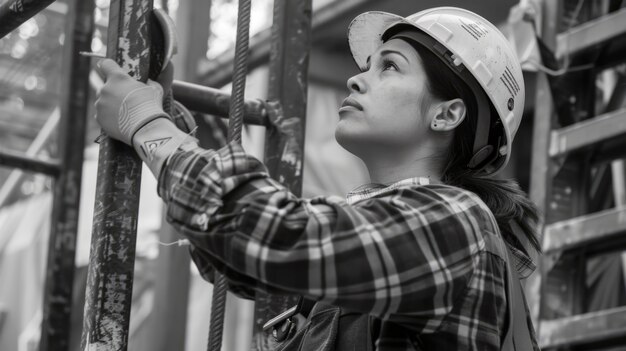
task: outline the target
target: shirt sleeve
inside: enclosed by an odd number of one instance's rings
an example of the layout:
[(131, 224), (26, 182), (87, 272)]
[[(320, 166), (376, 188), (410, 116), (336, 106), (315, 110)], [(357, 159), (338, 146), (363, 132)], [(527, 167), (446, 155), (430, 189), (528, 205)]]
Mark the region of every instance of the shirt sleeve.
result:
[(254, 289), (274, 290), (298, 294), (382, 318), (400, 314), (429, 323), (441, 318), (450, 311), (456, 298), (464, 292), (475, 268), (484, 243), (474, 215), (483, 210), (464, 192), (445, 185), (395, 189), (385, 196), (350, 205), (338, 197), (298, 198), (269, 176), (263, 163), (248, 155), (238, 144), (229, 144), (218, 151), (201, 149), (179, 150), (171, 157), (159, 178), (159, 194), (167, 204), (167, 220), (192, 242), (193, 258), (201, 272), (211, 264), (224, 273), (227, 279)]

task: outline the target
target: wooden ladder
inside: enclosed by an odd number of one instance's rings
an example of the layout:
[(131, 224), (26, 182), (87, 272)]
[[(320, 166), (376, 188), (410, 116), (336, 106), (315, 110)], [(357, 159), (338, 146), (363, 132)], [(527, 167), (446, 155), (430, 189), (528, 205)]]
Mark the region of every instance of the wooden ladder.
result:
[[(616, 300), (625, 293), (621, 251), (626, 250), (626, 202), (624, 198), (624, 168), (621, 159), (626, 156), (626, 22), (626, 8), (618, 1), (547, 0), (542, 3), (542, 40), (554, 53), (552, 61), (570, 64), (566, 73), (552, 76), (539, 71), (537, 78), (530, 196), (543, 213), (543, 255), (537, 271), (527, 282), (527, 296), (542, 349), (593, 350), (626, 349), (626, 306)], [(614, 298), (599, 297), (600, 291), (590, 282), (611, 281), (610, 288), (601, 292)], [(549, 59), (542, 55), (545, 66), (550, 66)], [(613, 273), (605, 267), (617, 265)], [(600, 91), (610, 98), (600, 99)]]

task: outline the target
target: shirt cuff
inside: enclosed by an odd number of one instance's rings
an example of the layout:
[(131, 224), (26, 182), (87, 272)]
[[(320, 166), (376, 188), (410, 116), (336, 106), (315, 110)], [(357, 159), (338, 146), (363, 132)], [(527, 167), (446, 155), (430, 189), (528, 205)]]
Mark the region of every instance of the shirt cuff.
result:
[(191, 191), (205, 192), (209, 191), (212, 197), (221, 197), (243, 183), (253, 178), (268, 177), (267, 170), (261, 161), (246, 153), (242, 146), (236, 142), (230, 142), (218, 150), (204, 149), (194, 143), (184, 144), (170, 155), (161, 169), (158, 178), (158, 195), (167, 202), (172, 198), (172, 194), (179, 188), (184, 187)]

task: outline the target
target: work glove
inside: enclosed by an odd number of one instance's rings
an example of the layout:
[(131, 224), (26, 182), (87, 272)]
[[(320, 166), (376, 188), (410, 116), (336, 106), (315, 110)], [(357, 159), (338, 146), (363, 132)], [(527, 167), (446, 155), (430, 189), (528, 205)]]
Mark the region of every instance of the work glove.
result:
[(151, 121), (160, 118), (169, 118), (162, 107), (163, 90), (160, 84), (150, 80), (145, 84), (136, 80), (128, 75), (116, 62), (110, 59), (103, 59), (98, 64), (98, 70), (104, 78), (105, 83), (99, 94), (95, 104), (96, 110), (96, 119), (106, 134), (111, 137), (132, 146), (135, 133)]
[(165, 13), (154, 10), (162, 36), (161, 41), (164, 45), (156, 45), (158, 49), (151, 58), (156, 65), (150, 68), (152, 77), (157, 76), (156, 81), (149, 80), (144, 84), (132, 78), (113, 60), (106, 59), (99, 62), (98, 70), (106, 81), (96, 102), (96, 118), (106, 134), (134, 147), (136, 151), (157, 178), (164, 164), (171, 154), (183, 144), (187, 144), (191, 147), (197, 146), (197, 141), (193, 136), (196, 126), (193, 116), (183, 105), (173, 100), (171, 89), (174, 70), (171, 59), (177, 50), (177, 42), (173, 22)]

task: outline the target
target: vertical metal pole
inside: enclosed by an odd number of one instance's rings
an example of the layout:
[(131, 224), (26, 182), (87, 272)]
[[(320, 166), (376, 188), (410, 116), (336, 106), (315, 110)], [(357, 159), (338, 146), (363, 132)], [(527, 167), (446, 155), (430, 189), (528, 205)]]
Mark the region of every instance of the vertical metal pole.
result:
[[(273, 121), (274, 125), (267, 129), (265, 145), (265, 161), (271, 176), (286, 185), (291, 192), (299, 196), (302, 188), (302, 168), (303, 164), (308, 66), (308, 61), (311, 44), (311, 0), (275, 0), (271, 47), (268, 100), (279, 103), (282, 109), (283, 115)], [(296, 304), (298, 300), (298, 296), (273, 296), (257, 293), (256, 298), (253, 349), (260, 350), (273, 350), (271, 336), (262, 331), (262, 325), (268, 320)]]
[[(178, 248), (160, 248), (156, 263), (156, 273), (159, 278), (154, 281), (154, 306), (160, 306), (153, 310), (148, 321), (151, 335), (147, 343), (146, 349), (157, 351), (185, 350), (185, 342), (188, 302), (189, 300), (190, 264), (189, 252)], [(211, 0), (189, 0), (180, 2), (177, 11), (178, 53), (173, 60), (176, 76), (180, 79), (187, 81), (192, 81), (196, 79), (197, 64), (206, 55), (209, 30)], [(166, 216), (164, 211), (159, 237), (161, 242), (172, 242), (180, 239), (180, 234), (165, 220)], [(210, 133), (200, 133), (204, 121), (200, 118), (197, 122), (199, 127), (197, 135), (201, 146), (207, 148), (219, 148), (206, 143)], [(165, 0), (162, 5), (168, 4)]]
[[(552, 126), (554, 122), (554, 105), (547, 76), (543, 73), (538, 72), (536, 85), (533, 138), (533, 149), (531, 162), (530, 185), (529, 197), (537, 206), (541, 214), (545, 214), (549, 205), (549, 195), (552, 191), (553, 165), (548, 154)], [(527, 279), (525, 287), (531, 318), (537, 331), (539, 331), (539, 319), (541, 300), (541, 283), (544, 267), (543, 260), (539, 259), (536, 272)], [(559, 1), (543, 1), (542, 6), (543, 19), (541, 25), (542, 30), (541, 37), (547, 45), (554, 46), (557, 29), (557, 16), (559, 5)], [(541, 219), (541, 231), (545, 221), (545, 215)]]
[(67, 58), (63, 72), (68, 72), (65, 86), (63, 90), (62, 114), (59, 129), (61, 172), (55, 181), (51, 229), (48, 252), (46, 277), (44, 289), (43, 315), (40, 350), (68, 350), (70, 337), (72, 296), (75, 265), (75, 255), (81, 186), (82, 170), (89, 86), (90, 58), (78, 55), (78, 51), (89, 51), (94, 27), (94, 2), (90, 0), (74, 0), (70, 2), (70, 12), (66, 33), (69, 39), (65, 41), (66, 48), (64, 53)]
[[(141, 161), (131, 147), (106, 137), (100, 144), (100, 148), (93, 228), (86, 294), (85, 313), (81, 349), (86, 350), (127, 350), (129, 322), (131, 305), (141, 170)], [(148, 78), (150, 51), (150, 17), (153, 6), (153, 0), (112, 0), (110, 7), (107, 56), (115, 59), (132, 77), (144, 81)]]

